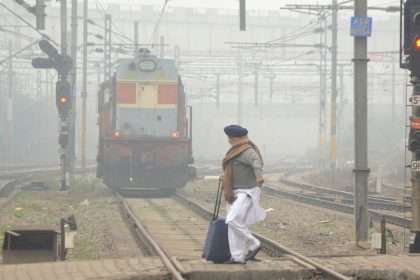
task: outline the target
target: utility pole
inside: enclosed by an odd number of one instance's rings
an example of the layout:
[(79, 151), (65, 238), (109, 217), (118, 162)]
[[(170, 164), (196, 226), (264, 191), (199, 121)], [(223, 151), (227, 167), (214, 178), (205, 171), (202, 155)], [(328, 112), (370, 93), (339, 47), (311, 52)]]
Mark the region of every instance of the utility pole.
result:
[(243, 80), (242, 73), (242, 66), (240, 60), (238, 63), (238, 93), (237, 112), (237, 121), (238, 125), (241, 125), (242, 123), (242, 111), (243, 101), (242, 82), (243, 84), (242, 78)]
[(332, 31), (331, 62), (331, 104), (330, 130), (330, 169), (334, 172), (336, 168), (336, 132), (337, 100), (337, 53), (338, 21), (338, 7), (337, 0), (332, 0)]
[(6, 136), (7, 149), (6, 153), (9, 163), (13, 160), (12, 156), (14, 151), (13, 144), (13, 137), (14, 133), (13, 124), (13, 114), (14, 116), (13, 107), (13, 91), (14, 93), (13, 84), (14, 84), (13, 77), (13, 50), (12, 41), (9, 41), (9, 55), (10, 59), (8, 61), (8, 83), (7, 114), (6, 118), (7, 128), (7, 132), (6, 130), (7, 138)]
[(139, 49), (139, 21), (135, 21), (134, 24), (134, 41), (135, 47), (134, 54), (136, 54)]
[(82, 88), (81, 95), (82, 103), (81, 126), (81, 164), (83, 175), (86, 171), (86, 149), (87, 127), (87, 55), (88, 51), (87, 50), (88, 46), (87, 42), (88, 38), (88, 0), (84, 0), (83, 5), (83, 53), (82, 76)]
[(392, 94), (391, 98), (392, 108), (391, 107), (392, 115), (392, 125), (394, 126), (396, 122), (395, 117), (395, 104), (396, 86), (396, 65), (395, 54), (391, 54), (392, 58), (392, 69), (391, 90), (391, 94)]
[(320, 96), (319, 119), (319, 144), (320, 162), (319, 167), (324, 169), (326, 156), (325, 152), (326, 128), (326, 106), (327, 86), (326, 88), (327, 81), (326, 77), (327, 73), (327, 51), (328, 53), (327, 44), (327, 19), (324, 11), (321, 11), (319, 16), (320, 28), (320, 64), (319, 68), (320, 74)]
[[(67, 55), (67, 0), (61, 0), (60, 12), (61, 28), (61, 55)], [(61, 157), (60, 155), (62, 172), (61, 177), (61, 183), (60, 190), (64, 191), (68, 189), (69, 177), (69, 170), (68, 172), (69, 164), (69, 160), (68, 156), (70, 155), (69, 151), (69, 147), (67, 144), (67, 148), (61, 147)], [(60, 135), (68, 133), (69, 120), (69, 116), (67, 116), (67, 119), (61, 119), (60, 126)], [(65, 79), (67, 82), (67, 77), (60, 77)]]
[(70, 173), (73, 181), (74, 170), (75, 166), (76, 154), (76, 124), (76, 110), (77, 88), (77, 56), (78, 34), (78, 26), (77, 19), (78, 15), (77, 4), (77, 0), (72, 0), (72, 5), (71, 28), (71, 56), (73, 60), (73, 64), (74, 66), (71, 73), (71, 83), (72, 93), (73, 97), (72, 108), (69, 120), (69, 147), (70, 151), (69, 166)]
[(255, 66), (254, 75), (254, 105), (257, 106), (258, 106), (259, 102), (259, 77), (258, 68), (259, 67)]
[[(367, 37), (363, 36), (359, 37), (355, 35), (354, 40), (354, 56), (353, 60), (354, 66), (354, 109), (355, 131), (355, 157), (354, 180), (354, 203), (355, 209), (354, 213), (355, 225), (355, 232), (356, 242), (362, 241), (363, 242), (368, 240), (368, 208), (367, 202), (368, 180), (370, 169), (368, 168), (367, 131), (367, 65), (368, 61), (367, 56)], [(354, 1), (354, 13), (355, 17), (367, 18), (367, 0)]]
[(111, 78), (111, 60), (112, 36), (111, 38), (112, 32), (112, 19), (110, 14), (105, 14), (105, 18), (104, 43), (104, 81), (110, 80)]
[(160, 58), (164, 58), (165, 54), (165, 40), (164, 36), (160, 36)]

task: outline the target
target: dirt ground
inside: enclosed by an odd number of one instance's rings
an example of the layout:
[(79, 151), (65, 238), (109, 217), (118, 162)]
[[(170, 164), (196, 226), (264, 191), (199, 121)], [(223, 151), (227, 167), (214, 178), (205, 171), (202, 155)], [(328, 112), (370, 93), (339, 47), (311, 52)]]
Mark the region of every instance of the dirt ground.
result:
[(58, 182), (50, 178), (43, 178), (47, 186), (47, 191), (24, 191), (18, 194), (14, 201), (9, 204), (5, 208), (0, 210), (0, 242), (3, 242), (3, 234), (5, 230), (18, 226), (26, 226), (39, 225), (52, 226), (59, 229), (60, 218), (75, 214), (78, 228), (75, 240), (75, 248), (69, 251), (67, 259), (74, 260), (105, 258), (136, 257), (141, 255), (137, 245), (125, 223), (121, 218), (117, 203), (108, 189), (93, 177), (90, 178), (77, 178), (75, 184), (66, 192), (58, 192)]
[[(252, 229), (264, 235), (306, 255), (318, 256), (323, 255), (365, 255), (376, 254), (376, 250), (370, 249), (363, 249), (355, 245), (353, 235), (353, 217), (350, 215), (343, 214), (332, 211), (266, 195), (262, 195), (262, 204), (265, 209), (273, 208), (273, 211), (269, 212), (265, 221), (254, 226)], [(202, 201), (203, 205), (211, 209), (214, 202), (217, 186), (217, 180), (197, 180), (187, 185), (184, 191), (187, 195), (196, 199)], [(389, 244), (388, 249), (391, 254), (397, 254), (401, 252), (404, 231), (395, 227), (389, 227)], [(370, 229), (370, 233), (378, 232), (379, 227), (375, 225)]]

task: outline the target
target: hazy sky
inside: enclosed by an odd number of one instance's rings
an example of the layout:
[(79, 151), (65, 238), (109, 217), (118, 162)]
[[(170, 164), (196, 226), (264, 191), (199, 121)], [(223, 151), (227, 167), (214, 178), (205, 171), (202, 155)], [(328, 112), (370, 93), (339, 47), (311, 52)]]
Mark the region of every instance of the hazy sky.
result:
[[(232, 9), (236, 9), (238, 6), (238, 0), (169, 0), (170, 6), (198, 7), (208, 7)], [(306, 0), (247, 0), (247, 6), (251, 9), (277, 9), (282, 6), (286, 4), (327, 4), (331, 3), (331, 0), (320, 0), (316, 1)], [(369, 5), (382, 6), (399, 5), (400, 0), (368, 0)], [(152, 4), (159, 4), (164, 2), (164, 0), (131, 0), (131, 3)], [(116, 0), (107, 0), (113, 2)], [(338, 0), (340, 2), (344, 0)]]

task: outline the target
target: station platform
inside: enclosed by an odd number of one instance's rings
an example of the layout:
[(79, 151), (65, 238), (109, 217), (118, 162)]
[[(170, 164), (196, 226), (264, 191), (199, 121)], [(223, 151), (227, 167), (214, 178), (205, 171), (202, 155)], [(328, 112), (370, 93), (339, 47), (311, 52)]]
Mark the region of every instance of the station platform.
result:
[[(165, 280), (170, 279), (170, 275), (162, 264), (159, 258), (151, 257), (116, 259), (85, 261), (74, 261), (11, 265), (0, 265), (0, 280), (138, 280)], [(248, 280), (255, 279), (262, 280), (285, 279), (291, 280), (306, 279), (313, 279), (317, 274), (316, 269), (298, 262), (290, 256), (271, 259), (265, 259), (258, 262), (249, 262), (245, 265), (213, 264), (197, 258), (193, 259), (183, 259), (173, 258), (176, 267), (188, 280)], [(347, 276), (352, 276), (356, 279), (367, 280), (375, 279), (388, 280), (420, 280), (420, 255), (404, 256), (376, 256), (326, 257), (312, 258), (317, 262)]]
[(75, 261), (55, 262), (11, 265), (0, 265), (0, 280), (93, 280), (155, 280), (168, 279), (169, 275), (159, 258), (144, 257), (140, 259), (135, 258), (125, 259), (114, 259), (87, 261)]
[(414, 255), (407, 255), (395, 256), (387, 255), (344, 257), (336, 257), (316, 258), (315, 260), (335, 270), (347, 275), (351, 275), (359, 277), (361, 279), (372, 279), (395, 280), (420, 280), (420, 254)]

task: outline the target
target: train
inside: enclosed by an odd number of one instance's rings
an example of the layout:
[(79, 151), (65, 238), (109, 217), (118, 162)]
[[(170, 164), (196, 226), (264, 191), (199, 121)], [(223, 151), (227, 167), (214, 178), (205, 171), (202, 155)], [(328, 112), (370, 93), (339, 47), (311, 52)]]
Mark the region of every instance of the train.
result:
[(185, 185), (190, 178), (194, 176), (192, 144), (192, 108), (186, 105), (186, 95), (181, 77), (178, 71), (175, 60), (157, 57), (147, 49), (140, 49), (132, 59), (121, 59), (118, 64), (110, 79), (101, 83), (98, 93), (98, 117), (99, 135), (97, 159), (97, 177), (101, 178), (106, 185), (116, 191), (121, 192), (152, 190), (169, 193)]

